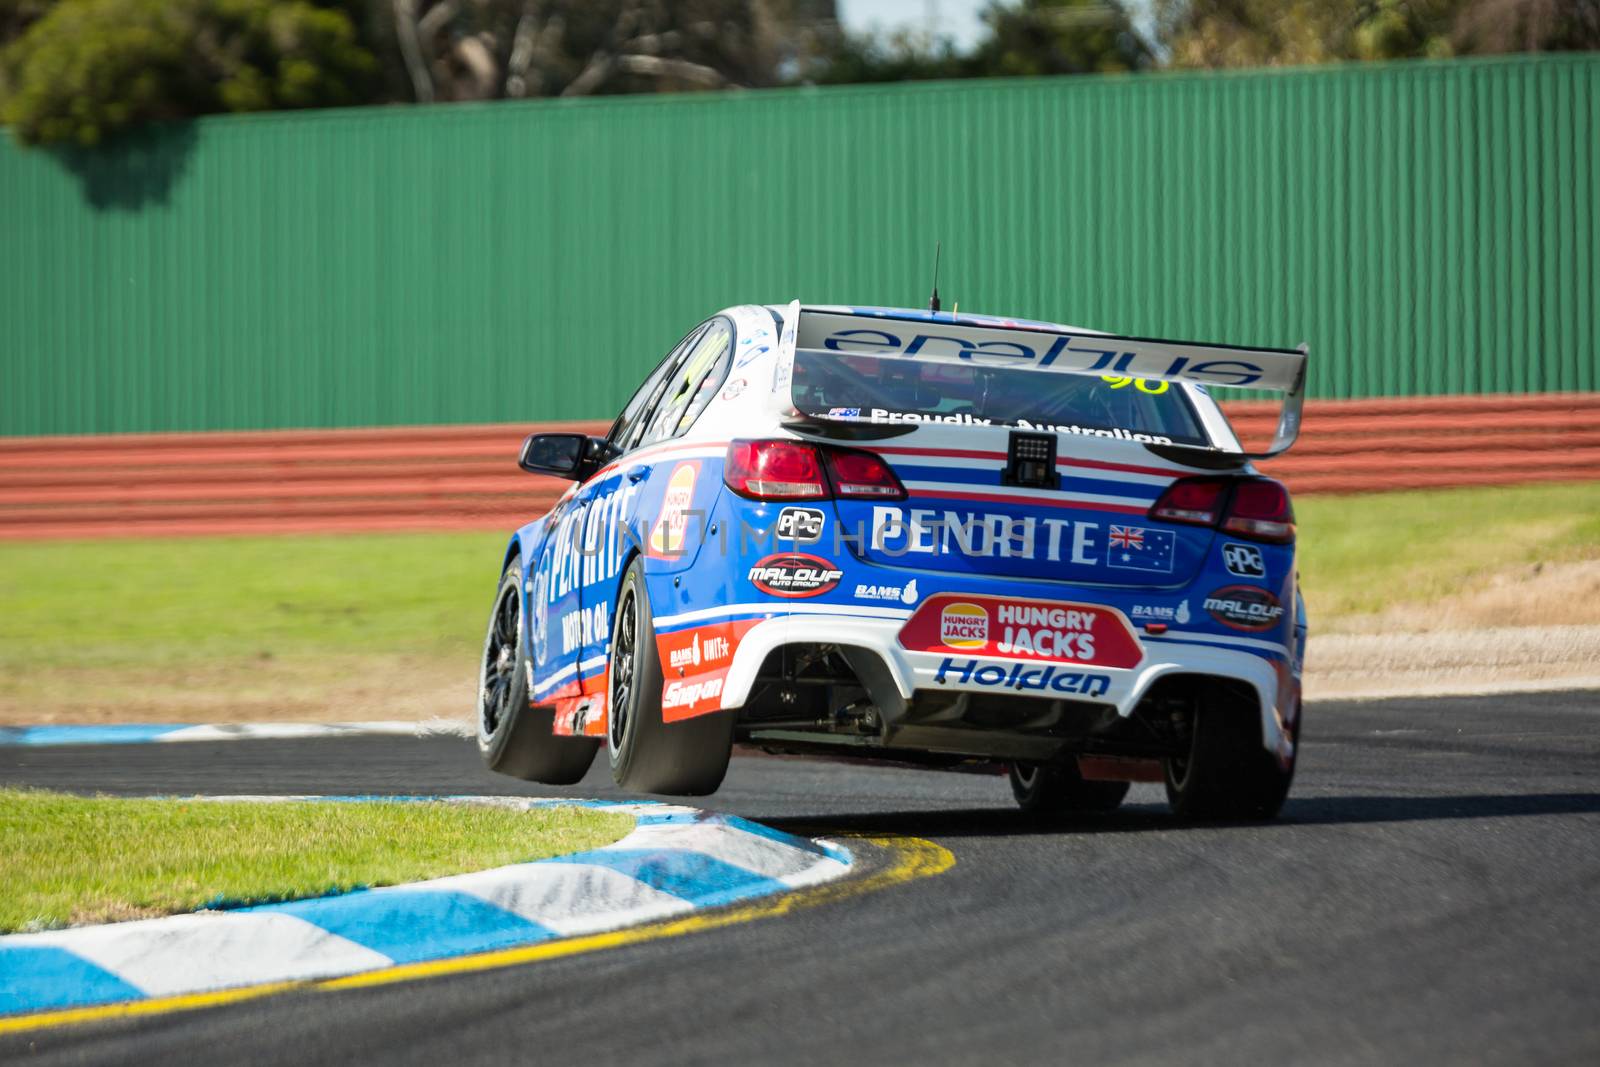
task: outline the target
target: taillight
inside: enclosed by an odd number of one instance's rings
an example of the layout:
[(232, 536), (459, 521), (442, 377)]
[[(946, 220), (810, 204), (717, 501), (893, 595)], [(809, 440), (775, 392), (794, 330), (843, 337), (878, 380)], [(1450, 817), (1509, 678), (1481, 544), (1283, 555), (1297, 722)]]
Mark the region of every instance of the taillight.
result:
[(743, 440), (730, 443), (724, 465), (724, 483), (741, 496), (766, 500), (797, 500), (827, 498), (835, 495), (848, 498), (903, 499), (907, 493), (889, 466), (879, 457), (869, 452), (821, 447), (794, 440)]
[(828, 449), (824, 453), (834, 489), (838, 496), (849, 498), (901, 499), (906, 496), (905, 490), (892, 470), (880, 457), (869, 452)]
[(1236, 481), (1221, 528), (1225, 531), (1248, 538), (1275, 543), (1287, 543), (1295, 538), (1294, 516), (1289, 494), (1282, 484), (1272, 479), (1259, 478)]
[(761, 440), (730, 442), (725, 458), (724, 481), (729, 488), (742, 496), (770, 500), (794, 500), (824, 498), (829, 495), (816, 447), (805, 443), (789, 440)]
[(1207, 526), (1215, 526), (1220, 518), (1230, 480), (1218, 478), (1188, 478), (1173, 482), (1153, 506), (1149, 514), (1151, 518), (1169, 522)]
[(1238, 536), (1273, 543), (1288, 543), (1295, 538), (1294, 516), (1289, 494), (1282, 484), (1272, 479), (1259, 477), (1241, 478), (1198, 477), (1181, 479), (1168, 487), (1149, 512), (1150, 518), (1168, 522), (1213, 527)]

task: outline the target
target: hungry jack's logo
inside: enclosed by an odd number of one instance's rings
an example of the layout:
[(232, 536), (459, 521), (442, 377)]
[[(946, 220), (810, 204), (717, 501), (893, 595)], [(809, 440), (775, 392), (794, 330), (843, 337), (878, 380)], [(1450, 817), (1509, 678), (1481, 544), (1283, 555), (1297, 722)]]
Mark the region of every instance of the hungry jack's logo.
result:
[(660, 514), (650, 536), (649, 551), (654, 556), (679, 556), (683, 551), (687, 534), (688, 517), (698, 474), (698, 462), (685, 462), (676, 467), (669, 478)]
[(979, 605), (968, 602), (957, 602), (947, 605), (942, 611), (940, 617), (940, 639), (946, 646), (959, 649), (980, 648), (988, 644), (989, 626), (988, 610)]

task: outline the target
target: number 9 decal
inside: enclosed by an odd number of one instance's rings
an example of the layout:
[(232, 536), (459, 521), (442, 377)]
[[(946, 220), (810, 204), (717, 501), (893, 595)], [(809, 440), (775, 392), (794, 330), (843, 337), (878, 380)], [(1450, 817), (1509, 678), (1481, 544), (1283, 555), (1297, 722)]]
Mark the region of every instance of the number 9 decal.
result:
[(1125, 388), (1132, 383), (1139, 392), (1149, 395), (1159, 395), (1168, 391), (1170, 383), (1165, 380), (1140, 379), (1124, 376), (1102, 376), (1102, 380), (1113, 389)]

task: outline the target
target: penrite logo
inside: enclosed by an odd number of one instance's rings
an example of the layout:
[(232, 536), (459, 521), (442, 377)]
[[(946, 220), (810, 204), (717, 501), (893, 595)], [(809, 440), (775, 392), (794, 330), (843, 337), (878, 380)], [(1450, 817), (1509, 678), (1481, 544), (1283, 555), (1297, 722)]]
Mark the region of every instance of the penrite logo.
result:
[(1252, 586), (1239, 586), (1235, 585), (1216, 590), (1205, 599), (1202, 607), (1217, 621), (1233, 629), (1245, 631), (1262, 631), (1270, 629), (1283, 617), (1284, 609), (1276, 597), (1269, 592)]
[(844, 574), (829, 561), (815, 556), (798, 553), (781, 553), (766, 557), (750, 568), (747, 578), (761, 593), (787, 598), (800, 598), (820, 595), (834, 589)]

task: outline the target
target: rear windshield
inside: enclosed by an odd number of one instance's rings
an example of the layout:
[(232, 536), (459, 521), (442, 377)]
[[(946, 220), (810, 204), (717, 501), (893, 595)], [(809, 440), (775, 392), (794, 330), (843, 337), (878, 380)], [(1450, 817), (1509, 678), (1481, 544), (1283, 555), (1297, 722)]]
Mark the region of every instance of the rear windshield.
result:
[(808, 415), (886, 423), (916, 422), (986, 424), (1096, 436), (1121, 437), (1150, 443), (1209, 444), (1185, 390), (1164, 381), (1045, 372), (943, 363), (920, 363), (901, 357), (880, 357), (800, 349), (795, 358), (792, 393), (796, 409)]

